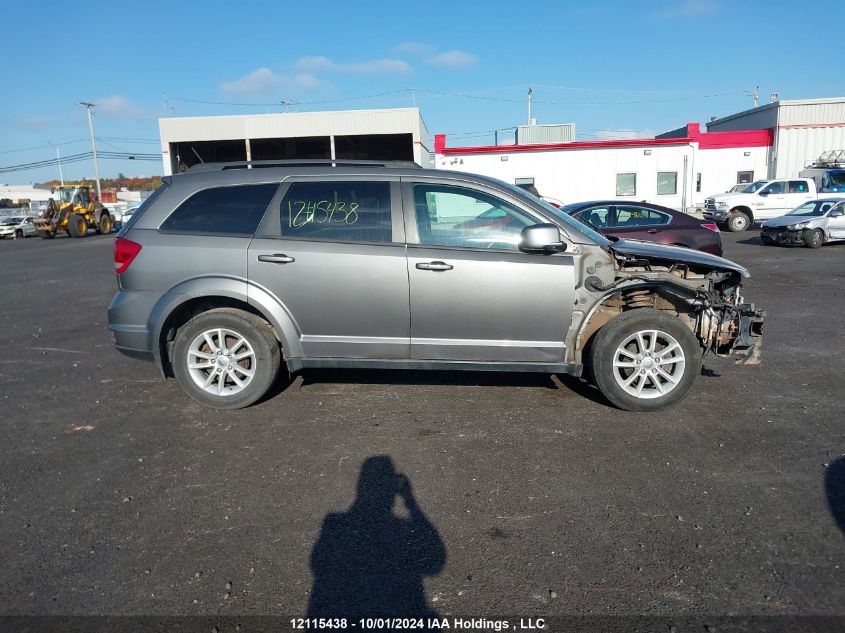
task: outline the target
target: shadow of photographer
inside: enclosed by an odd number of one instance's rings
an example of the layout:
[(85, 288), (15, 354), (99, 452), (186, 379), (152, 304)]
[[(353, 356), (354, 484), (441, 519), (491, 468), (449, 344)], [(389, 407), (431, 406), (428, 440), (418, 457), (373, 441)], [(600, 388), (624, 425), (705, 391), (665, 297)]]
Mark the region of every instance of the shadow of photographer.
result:
[[(311, 567), (314, 579), (308, 607), (308, 617), (355, 619), (369, 617), (433, 618), (439, 616), (428, 606), (422, 578), (440, 573), (446, 561), (445, 547), (436, 529), (421, 510), (414, 497), (408, 478), (396, 471), (390, 457), (381, 455), (368, 458), (361, 467), (355, 500), (346, 512), (329, 514), (324, 519), (320, 535), (311, 553)], [(402, 501), (407, 516), (396, 515), (393, 510), (397, 497)]]

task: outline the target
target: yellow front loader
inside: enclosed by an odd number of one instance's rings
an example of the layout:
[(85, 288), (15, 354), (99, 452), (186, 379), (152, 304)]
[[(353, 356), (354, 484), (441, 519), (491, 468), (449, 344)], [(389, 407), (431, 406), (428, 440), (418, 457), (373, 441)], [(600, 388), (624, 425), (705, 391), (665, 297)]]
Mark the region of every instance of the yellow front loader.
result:
[(72, 237), (83, 237), (87, 235), (89, 229), (93, 228), (100, 234), (106, 234), (111, 232), (114, 225), (113, 219), (108, 210), (99, 202), (92, 199), (90, 185), (75, 185), (58, 187), (59, 201), (50, 198), (48, 207), (42, 216), (34, 221), (35, 229), (43, 239), (53, 239), (57, 233), (65, 231)]

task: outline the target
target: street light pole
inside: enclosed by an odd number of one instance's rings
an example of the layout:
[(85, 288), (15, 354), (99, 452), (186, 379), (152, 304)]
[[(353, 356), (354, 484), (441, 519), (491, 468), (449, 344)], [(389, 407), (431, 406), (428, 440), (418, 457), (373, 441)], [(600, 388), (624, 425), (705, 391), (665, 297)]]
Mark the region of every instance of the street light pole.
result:
[(53, 146), (56, 152), (57, 159), (60, 176), (60, 180), (61, 186), (64, 186), (63, 171), (62, 167), (61, 158), (58, 145), (54, 144), (48, 140), (47, 143)]
[(96, 106), (96, 104), (85, 102), (79, 102), (79, 104), (85, 107), (87, 112), (89, 131), (92, 147), (94, 167), (96, 183), (97, 195), (98, 201), (102, 201), (100, 180), (96, 146), (95, 137), (93, 127), (91, 108)]

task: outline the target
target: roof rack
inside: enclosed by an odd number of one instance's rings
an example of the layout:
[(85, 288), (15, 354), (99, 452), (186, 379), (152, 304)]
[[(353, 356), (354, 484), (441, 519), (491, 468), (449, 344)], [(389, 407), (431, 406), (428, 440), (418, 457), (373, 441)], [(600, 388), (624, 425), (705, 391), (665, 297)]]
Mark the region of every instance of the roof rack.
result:
[(838, 150), (831, 150), (825, 151), (820, 154), (819, 158), (814, 161), (809, 161), (805, 162), (805, 167), (816, 168), (836, 168), (845, 166), (845, 149), (840, 149)]
[(283, 159), (277, 160), (241, 161), (229, 162), (209, 162), (196, 164), (183, 173), (210, 172), (237, 169), (285, 167), (317, 167), (321, 166), (338, 167), (374, 167), (397, 168), (421, 168), (418, 164), (412, 161), (389, 160), (385, 161), (370, 160), (326, 159)]

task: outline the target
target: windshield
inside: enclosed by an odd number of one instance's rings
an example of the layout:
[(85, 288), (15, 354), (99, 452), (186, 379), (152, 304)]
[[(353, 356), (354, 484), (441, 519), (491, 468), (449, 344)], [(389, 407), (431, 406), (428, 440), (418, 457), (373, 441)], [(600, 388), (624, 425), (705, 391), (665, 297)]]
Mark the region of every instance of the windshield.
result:
[(799, 206), (788, 213), (787, 215), (794, 216), (822, 216), (836, 203), (829, 201), (810, 201)]
[(755, 192), (759, 189), (766, 184), (766, 181), (755, 181), (755, 182), (748, 184), (745, 188), (741, 189), (741, 192), (746, 193), (751, 193)]
[(65, 203), (73, 201), (73, 196), (76, 191), (76, 188), (60, 188), (59, 193), (60, 191), (60, 198), (61, 202)]
[(540, 204), (551, 216), (559, 220), (564, 224), (584, 235), (600, 246), (607, 246), (611, 244), (611, 241), (588, 226), (580, 222), (566, 213), (565, 210), (568, 207), (557, 208), (540, 198), (529, 193), (523, 189), (505, 182), (497, 181), (497, 184), (503, 185), (510, 191), (522, 199), (526, 199), (536, 204)]
[(829, 173), (830, 185), (833, 186), (845, 186), (845, 171), (833, 171)]
[(18, 217), (10, 217), (2, 219), (2, 224), (16, 224), (20, 223), (23, 219), (24, 218)]

